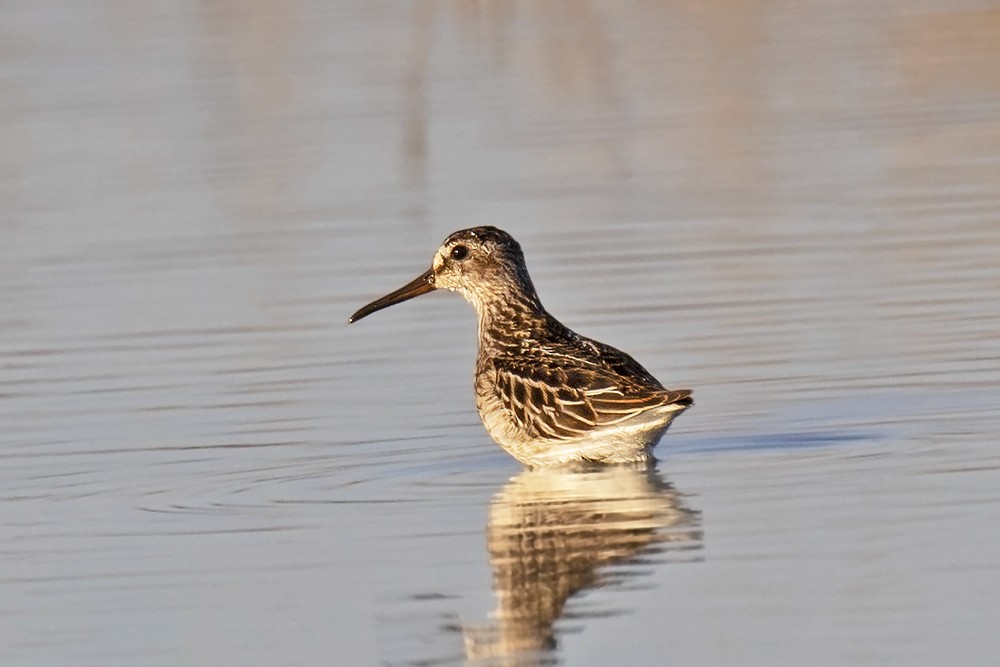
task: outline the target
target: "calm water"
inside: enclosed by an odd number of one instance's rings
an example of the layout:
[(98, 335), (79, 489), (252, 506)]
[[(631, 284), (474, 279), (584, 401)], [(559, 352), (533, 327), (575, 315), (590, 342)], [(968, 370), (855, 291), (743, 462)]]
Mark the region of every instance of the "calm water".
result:
[[(1000, 6), (986, 2), (628, 3), (427, 2), (141, 3), (13, 0), (0, 8), (0, 664), (16, 666), (234, 665), (988, 665), (1000, 659), (1000, 43)], [(526, 472), (488, 440), (475, 412), (471, 387), (476, 318), (455, 295), (433, 294), (347, 327), (350, 312), (425, 270), (438, 243), (454, 229), (484, 223), (500, 225), (521, 240), (544, 303), (571, 327), (629, 351), (668, 385), (695, 387), (697, 402), (662, 441), (657, 471)]]

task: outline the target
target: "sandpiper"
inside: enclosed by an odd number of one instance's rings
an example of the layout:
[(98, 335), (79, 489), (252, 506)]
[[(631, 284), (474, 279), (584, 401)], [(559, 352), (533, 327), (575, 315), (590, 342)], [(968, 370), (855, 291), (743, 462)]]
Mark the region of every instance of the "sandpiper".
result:
[(452, 233), (436, 252), (430, 269), (403, 287), (364, 306), (350, 317), (351, 324), (381, 309), (440, 288), (459, 293), (477, 309), (479, 346), (475, 374), (475, 391), (479, 413), (490, 436), (512, 456), (528, 466), (560, 465), (578, 462), (619, 463), (649, 461), (652, 457), (651, 451), (675, 417), (693, 404), (691, 390), (667, 390), (644, 368), (625, 352), (573, 332), (548, 313), (543, 307), (527, 271), (521, 246), (507, 233), (494, 227), (481, 226)]

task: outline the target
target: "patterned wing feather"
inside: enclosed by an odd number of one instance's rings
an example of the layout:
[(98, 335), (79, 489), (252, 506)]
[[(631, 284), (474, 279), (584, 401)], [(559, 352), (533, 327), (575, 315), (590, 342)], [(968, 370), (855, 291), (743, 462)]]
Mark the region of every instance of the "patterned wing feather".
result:
[(495, 387), (502, 404), (508, 407), (515, 422), (531, 437), (547, 439), (573, 440), (593, 430), (625, 422), (649, 410), (672, 404), (685, 407), (691, 403), (691, 392), (687, 390), (667, 390), (657, 384), (639, 383), (596, 368), (565, 368), (564, 363), (557, 367), (530, 364), (518, 359), (494, 359)]

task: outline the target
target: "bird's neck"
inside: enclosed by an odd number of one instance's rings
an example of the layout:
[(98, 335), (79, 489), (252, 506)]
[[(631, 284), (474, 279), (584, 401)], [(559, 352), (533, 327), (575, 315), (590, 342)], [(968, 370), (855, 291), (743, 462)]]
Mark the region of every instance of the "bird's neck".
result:
[(495, 294), (476, 305), (479, 317), (479, 333), (481, 341), (489, 340), (503, 346), (519, 347), (528, 341), (538, 341), (544, 336), (544, 332), (557, 324), (544, 308), (535, 292), (531, 290), (504, 294)]

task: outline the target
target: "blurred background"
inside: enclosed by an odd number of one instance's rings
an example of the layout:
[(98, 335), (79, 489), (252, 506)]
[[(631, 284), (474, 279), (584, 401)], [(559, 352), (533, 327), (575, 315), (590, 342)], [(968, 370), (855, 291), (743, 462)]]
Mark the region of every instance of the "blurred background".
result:
[[(0, 658), (4, 665), (610, 664), (885, 665), (992, 664), (1000, 653), (1000, 415), (1000, 4), (984, 1), (719, 2), (424, 0), (414, 2), (9, 0), (0, 4)], [(455, 295), (432, 294), (346, 327), (350, 312), (423, 272), (446, 234), (478, 223), (503, 227), (521, 242), (543, 303), (568, 326), (629, 352), (668, 386), (695, 388), (696, 403), (661, 442), (657, 472), (571, 476), (525, 472), (489, 440), (475, 411), (472, 386), (476, 325), (472, 310)]]

